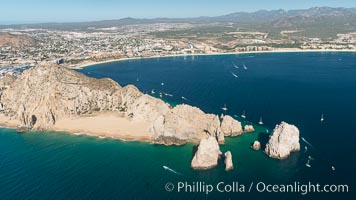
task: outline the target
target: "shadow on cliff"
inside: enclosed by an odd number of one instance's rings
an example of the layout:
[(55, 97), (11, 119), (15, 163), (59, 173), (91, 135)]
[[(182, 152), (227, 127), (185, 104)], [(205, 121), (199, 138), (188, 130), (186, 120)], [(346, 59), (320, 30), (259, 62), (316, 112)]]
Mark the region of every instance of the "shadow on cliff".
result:
[(191, 160), (192, 160), (198, 149), (198, 146), (200, 145), (194, 145), (192, 149), (192, 151)]
[(268, 144), (270, 134), (268, 134), (264, 132), (260, 132), (258, 135), (258, 140), (261, 144), (261, 149), (264, 150), (266, 146), (267, 142)]

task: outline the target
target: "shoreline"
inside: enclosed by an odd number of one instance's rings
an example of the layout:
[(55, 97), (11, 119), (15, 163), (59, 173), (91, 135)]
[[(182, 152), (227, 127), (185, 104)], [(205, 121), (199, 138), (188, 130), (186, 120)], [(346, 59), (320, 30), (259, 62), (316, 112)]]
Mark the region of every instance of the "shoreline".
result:
[[(63, 132), (74, 135), (84, 135), (98, 138), (99, 139), (115, 139), (123, 141), (133, 141), (146, 142), (150, 143), (153, 139), (153, 133), (149, 133), (149, 123), (133, 121), (119, 115), (121, 113), (106, 112), (104, 113), (96, 113), (91, 115), (83, 116), (70, 117), (61, 119), (52, 127), (47, 130), (34, 130), (34, 132), (47, 132), (45, 131)], [(16, 130), (19, 126), (19, 121), (10, 119), (10, 118), (0, 113), (0, 128), (3, 128)]]
[(95, 62), (96, 61), (83, 62), (72, 66), (68, 66), (69, 68), (74, 69), (81, 69), (95, 65), (124, 61), (133, 60), (147, 59), (162, 58), (183, 57), (188, 56), (209, 56), (230, 55), (251, 54), (257, 54), (262, 53), (260, 54), (277, 53), (311, 53), (315, 52), (324, 53), (322, 52), (328, 53), (332, 52), (339, 53), (343, 52), (348, 53), (355, 53), (356, 49), (350, 49), (352, 50), (347, 49), (343, 50), (325, 49), (306, 49), (306, 50), (295, 48), (287, 48), (285, 49), (277, 49), (269, 51), (255, 51), (237, 52), (215, 53), (210, 53), (188, 54), (180, 54), (164, 55), (162, 56), (158, 55), (146, 57), (135, 57), (129, 58), (127, 57), (123, 58), (113, 59)]
[[(85, 116), (67, 118), (60, 120), (50, 129), (47, 131), (57, 131), (77, 135), (86, 135), (101, 138), (107, 138), (116, 139), (124, 141), (131, 141), (152, 142), (153, 135), (149, 131), (150, 126), (144, 123), (133, 122), (121, 116), (120, 113), (97, 113), (97, 114)], [(208, 54), (173, 55), (149, 57), (124, 58), (93, 63), (87, 63), (82, 66), (82, 68), (98, 64), (129, 60), (142, 59), (158, 58), (171, 57), (194, 56), (226, 55), (247, 54), (270, 53), (276, 53), (321, 52), (356, 52), (356, 50), (332, 50), (327, 51), (315, 50), (294, 50), (288, 49), (289, 51), (279, 49), (274, 51), (264, 51), (242, 52), (230, 53)], [(0, 126), (5, 127), (3, 128), (18, 129), (19, 121), (10, 118), (0, 113)], [(120, 127), (116, 125), (120, 123)]]

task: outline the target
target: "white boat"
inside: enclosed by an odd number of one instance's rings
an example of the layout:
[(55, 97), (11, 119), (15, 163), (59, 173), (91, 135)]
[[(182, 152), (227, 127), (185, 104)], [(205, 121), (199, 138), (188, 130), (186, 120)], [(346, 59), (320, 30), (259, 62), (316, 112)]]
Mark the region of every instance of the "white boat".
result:
[(161, 93), (159, 93), (160, 98), (164, 97), (163, 96), (163, 94)]
[(245, 64), (243, 64), (243, 67), (246, 71), (247, 69), (247, 68)]
[(310, 168), (311, 167), (310, 162), (310, 161), (309, 159), (305, 165)]
[(260, 117), (260, 122), (259, 120), (258, 124), (263, 125), (264, 124), (262, 120), (262, 117)]
[(246, 119), (245, 111), (243, 111), (243, 114), (240, 116), (245, 119)]
[(222, 110), (227, 111), (228, 110), (226, 104), (225, 104), (223, 108), (222, 109)]
[(331, 168), (334, 172), (335, 171), (335, 167), (333, 166), (331, 166)]
[(233, 65), (237, 70), (239, 67), (237, 65), (233, 64)]
[(238, 75), (234, 74), (236, 73), (231, 72), (232, 75), (236, 78), (238, 78)]
[(320, 121), (323, 122), (324, 120), (324, 115), (322, 113)]
[(151, 91), (151, 94), (155, 94), (155, 90), (153, 88)]
[(163, 82), (160, 84), (163, 86), (166, 84)]
[(181, 98), (184, 100), (188, 100), (186, 97), (182, 96)]

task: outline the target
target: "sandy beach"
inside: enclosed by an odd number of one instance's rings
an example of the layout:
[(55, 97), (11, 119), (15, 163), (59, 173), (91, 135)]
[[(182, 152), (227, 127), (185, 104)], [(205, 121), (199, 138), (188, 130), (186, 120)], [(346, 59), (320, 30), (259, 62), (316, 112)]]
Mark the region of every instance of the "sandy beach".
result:
[(249, 54), (270, 53), (287, 53), (318, 52), (356, 52), (356, 49), (349, 50), (319, 49), (307, 49), (305, 50), (297, 48), (279, 48), (281, 49), (277, 49), (268, 51), (257, 51), (235, 52), (217, 53), (211, 52), (213, 53), (195, 54), (180, 54), (168, 55), (158, 56), (142, 57), (122, 58), (96, 62), (92, 61), (85, 61), (69, 68), (76, 69), (80, 69), (94, 65), (108, 63), (122, 61), (131, 60), (157, 58), (175, 57), (194, 56), (201, 56), (222, 55), (228, 55)]
[[(128, 119), (123, 117), (119, 113), (108, 112), (104, 113), (101, 113), (85, 116), (72, 117), (58, 120), (51, 130), (54, 131), (62, 131), (79, 135), (79, 134), (83, 134), (97, 137), (102, 138), (109, 138), (118, 139), (126, 141), (152, 141), (153, 134), (149, 132), (149, 124), (144, 122), (140, 122), (132, 121)], [(0, 126), (11, 128), (17, 128), (20, 123), (18, 120), (14, 120), (0, 113)]]
[(115, 113), (100, 113), (95, 115), (75, 117), (63, 119), (58, 120), (54, 126), (52, 130), (59, 131), (63, 131), (76, 134), (84, 134), (101, 138), (111, 138), (123, 140), (136, 141), (151, 141), (153, 135), (149, 131), (149, 124), (144, 122), (129, 121), (129, 119), (122, 117)]

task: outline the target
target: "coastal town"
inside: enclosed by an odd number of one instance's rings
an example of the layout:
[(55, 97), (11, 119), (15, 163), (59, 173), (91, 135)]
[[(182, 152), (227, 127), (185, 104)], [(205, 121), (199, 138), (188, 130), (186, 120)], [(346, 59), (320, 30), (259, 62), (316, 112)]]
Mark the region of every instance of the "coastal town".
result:
[(215, 33), (201, 33), (191, 32), (192, 28), (204, 28), (204, 26), (187, 23), (154, 23), (152, 24), (126, 25), (107, 28), (103, 28), (89, 27), (85, 30), (74, 30), (34, 29), (24, 27), (19, 29), (0, 29), (0, 66), (10, 67), (15, 66), (34, 66), (42, 62), (51, 62), (61, 64), (70, 67), (75, 67), (79, 65), (119, 59), (142, 58), (187, 55), (216, 54), (248, 52), (289, 51), (305, 51), (309, 50), (322, 51), (352, 51), (356, 50), (356, 32), (343, 33), (337, 34), (333, 37), (325, 38), (297, 37), (294, 35), (302, 30), (283, 30), (279, 33), (281, 37), (270, 36), (269, 32), (264, 32), (243, 30), (233, 27), (234, 31), (229, 26), (227, 30), (222, 29), (219, 34)]

